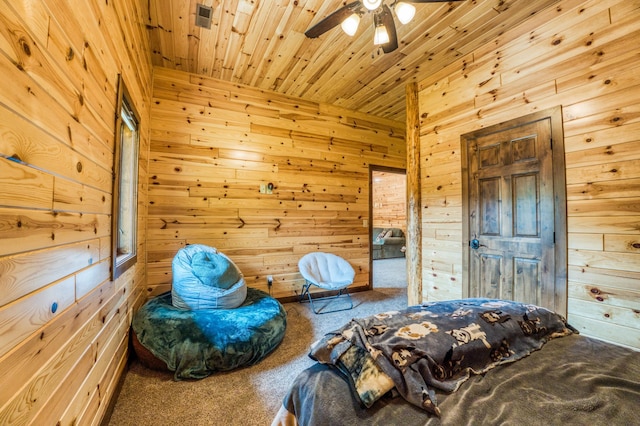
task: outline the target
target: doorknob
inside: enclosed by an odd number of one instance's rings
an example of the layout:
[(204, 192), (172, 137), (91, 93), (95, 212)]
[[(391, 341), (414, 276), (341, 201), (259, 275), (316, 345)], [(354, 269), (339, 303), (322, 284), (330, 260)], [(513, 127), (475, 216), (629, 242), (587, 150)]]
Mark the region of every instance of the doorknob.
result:
[(470, 247), (475, 250), (476, 250), (480, 247), (480, 243), (478, 239), (474, 238), (474, 239), (470, 241)]

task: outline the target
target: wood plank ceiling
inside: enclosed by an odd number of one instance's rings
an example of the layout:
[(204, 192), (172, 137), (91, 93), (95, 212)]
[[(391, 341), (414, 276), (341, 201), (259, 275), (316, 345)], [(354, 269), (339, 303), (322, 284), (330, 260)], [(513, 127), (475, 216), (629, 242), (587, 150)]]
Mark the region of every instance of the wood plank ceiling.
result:
[[(559, 0), (470, 0), (416, 4), (416, 15), (410, 24), (402, 25), (396, 19), (399, 49), (385, 55), (373, 45), (373, 17), (366, 13), (354, 38), (347, 36), (338, 26), (315, 39), (309, 39), (303, 34), (307, 29), (345, 4), (344, 0), (149, 0), (148, 26), (154, 65), (190, 72), (302, 98), (307, 100), (332, 104), (387, 118), (405, 121), (405, 87), (408, 82), (419, 81), (465, 55), (541, 10), (554, 4)], [(214, 7), (211, 30), (195, 26), (196, 3)], [(394, 0), (385, 0), (389, 6)]]

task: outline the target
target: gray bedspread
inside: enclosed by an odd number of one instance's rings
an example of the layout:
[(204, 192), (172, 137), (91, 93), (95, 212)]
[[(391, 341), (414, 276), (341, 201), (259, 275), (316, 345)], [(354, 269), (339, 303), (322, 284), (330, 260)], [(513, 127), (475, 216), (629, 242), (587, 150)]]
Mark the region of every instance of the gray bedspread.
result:
[(520, 424), (535, 425), (640, 425), (640, 352), (577, 335), (550, 340), (542, 349), (514, 363), (501, 365), (481, 375), (474, 375), (452, 393), (437, 391), (438, 402), (443, 414), (438, 417), (410, 404), (400, 397), (391, 397), (391, 392), (378, 400), (369, 408), (363, 407), (353, 394), (349, 384), (342, 374), (330, 366), (317, 364), (301, 373), (284, 399), (283, 406), (300, 425), (512, 425)]

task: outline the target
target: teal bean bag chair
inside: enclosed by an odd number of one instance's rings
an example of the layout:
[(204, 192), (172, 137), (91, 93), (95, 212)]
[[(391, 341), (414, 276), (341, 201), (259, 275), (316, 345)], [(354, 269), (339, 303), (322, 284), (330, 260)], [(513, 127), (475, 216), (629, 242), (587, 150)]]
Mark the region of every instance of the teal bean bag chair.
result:
[(242, 304), (247, 294), (247, 287), (243, 275), (233, 261), (215, 248), (199, 244), (193, 244), (181, 248), (174, 257), (172, 264), (172, 303), (175, 307), (194, 310), (203, 309), (225, 309), (236, 308)]
[(211, 309), (185, 310), (172, 305), (170, 291), (148, 300), (134, 316), (132, 323), (134, 349), (143, 364), (150, 368), (173, 370), (175, 380), (205, 378), (215, 372), (231, 370), (243, 366), (256, 364), (276, 348), (283, 339), (286, 327), (286, 312), (279, 302), (261, 290), (248, 288), (246, 299), (239, 307), (232, 309)]

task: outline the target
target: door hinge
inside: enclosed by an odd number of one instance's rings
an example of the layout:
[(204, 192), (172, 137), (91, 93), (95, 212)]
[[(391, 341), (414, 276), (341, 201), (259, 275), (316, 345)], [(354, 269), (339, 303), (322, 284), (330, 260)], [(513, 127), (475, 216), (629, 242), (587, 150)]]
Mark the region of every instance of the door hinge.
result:
[(550, 148), (553, 149), (553, 140), (551, 137), (550, 142)]
[(556, 234), (557, 233), (553, 232), (553, 244), (557, 243), (556, 242)]

